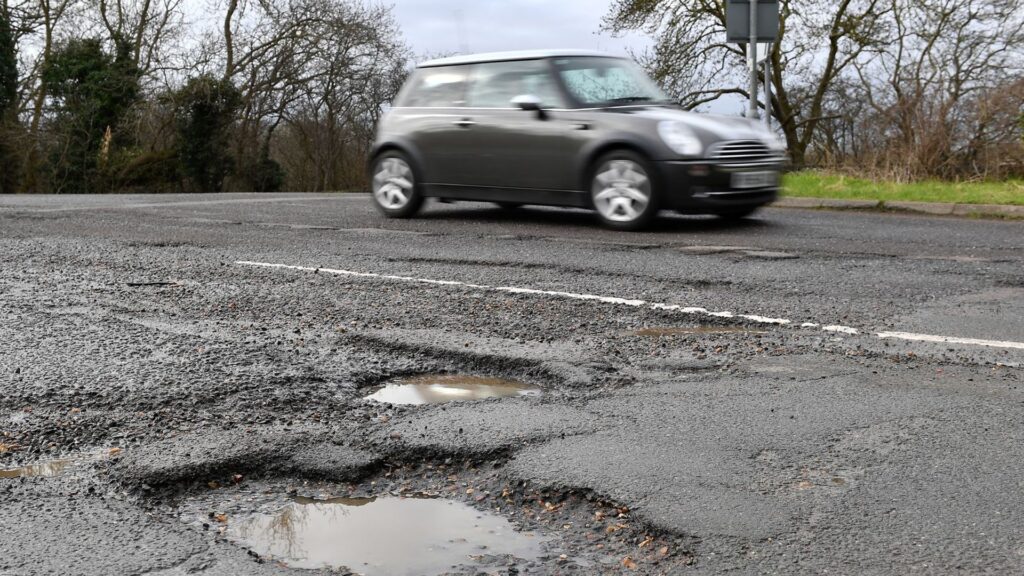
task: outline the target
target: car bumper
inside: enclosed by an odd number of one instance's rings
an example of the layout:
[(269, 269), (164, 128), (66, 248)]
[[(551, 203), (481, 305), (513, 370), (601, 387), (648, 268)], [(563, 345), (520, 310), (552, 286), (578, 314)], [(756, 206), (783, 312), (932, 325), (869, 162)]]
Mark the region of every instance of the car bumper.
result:
[[(778, 198), (783, 162), (768, 162), (719, 164), (699, 161), (665, 161), (658, 164), (665, 193), (663, 208), (685, 213), (725, 213), (752, 209), (771, 203)], [(752, 187), (735, 187), (740, 177), (735, 174), (756, 172), (775, 174), (774, 182), (769, 185), (756, 185)]]

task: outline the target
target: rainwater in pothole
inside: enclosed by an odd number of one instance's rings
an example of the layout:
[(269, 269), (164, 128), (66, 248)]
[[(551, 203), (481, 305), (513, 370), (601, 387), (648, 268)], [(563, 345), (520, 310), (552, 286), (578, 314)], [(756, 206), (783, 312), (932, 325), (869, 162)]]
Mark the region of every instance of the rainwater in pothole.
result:
[(59, 476), (72, 469), (85, 464), (112, 457), (120, 453), (120, 449), (102, 450), (34, 464), (26, 465), (18, 468), (0, 469), (0, 479), (13, 479), (27, 477), (35, 477), (50, 478)]
[(482, 400), (492, 398), (523, 397), (538, 397), (543, 393), (539, 387), (516, 381), (485, 377), (441, 374), (443, 375), (427, 375), (398, 379), (365, 398), (378, 402), (399, 405), (419, 405)]
[(54, 477), (59, 475), (67, 468), (73, 464), (73, 459), (61, 459), (39, 464), (30, 465), (18, 468), (4, 469), (0, 470), (0, 479), (11, 479), (25, 477)]
[(364, 576), (427, 576), (445, 573), (457, 566), (471, 565), (485, 557), (513, 556), (526, 561), (536, 560), (541, 554), (542, 539), (533, 534), (516, 532), (508, 520), (500, 516), (480, 511), (457, 501), (426, 498), (405, 498), (388, 496), (376, 498), (338, 498), (327, 500), (297, 498), (277, 511), (269, 514), (259, 513), (228, 518), (226, 534), (229, 540), (246, 547), (270, 560), (281, 562), (290, 567), (303, 569), (346, 568)]

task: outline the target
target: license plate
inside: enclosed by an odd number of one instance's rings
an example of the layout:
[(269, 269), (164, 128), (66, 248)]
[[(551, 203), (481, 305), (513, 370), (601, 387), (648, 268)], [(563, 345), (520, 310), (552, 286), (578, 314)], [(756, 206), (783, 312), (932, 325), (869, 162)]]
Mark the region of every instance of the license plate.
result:
[(762, 188), (773, 187), (777, 185), (777, 173), (770, 171), (763, 171), (759, 172), (740, 172), (732, 174), (732, 187), (738, 189)]

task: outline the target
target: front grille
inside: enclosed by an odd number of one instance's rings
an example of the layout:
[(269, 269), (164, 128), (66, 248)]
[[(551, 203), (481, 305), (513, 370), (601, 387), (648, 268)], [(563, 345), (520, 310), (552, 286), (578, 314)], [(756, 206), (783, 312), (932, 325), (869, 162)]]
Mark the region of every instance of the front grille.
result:
[(753, 162), (777, 160), (778, 156), (771, 151), (764, 143), (757, 141), (727, 141), (712, 146), (709, 157), (713, 160), (723, 162)]

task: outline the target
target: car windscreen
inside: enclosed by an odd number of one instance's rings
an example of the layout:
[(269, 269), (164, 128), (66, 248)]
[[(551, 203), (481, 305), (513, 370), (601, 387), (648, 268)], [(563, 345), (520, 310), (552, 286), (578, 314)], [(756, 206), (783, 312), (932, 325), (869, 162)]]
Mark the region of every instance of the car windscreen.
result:
[(567, 57), (554, 59), (554, 65), (561, 80), (569, 93), (581, 104), (587, 106), (605, 106), (626, 105), (647, 102), (667, 102), (669, 99), (657, 85), (638, 65), (627, 59), (600, 57)]

